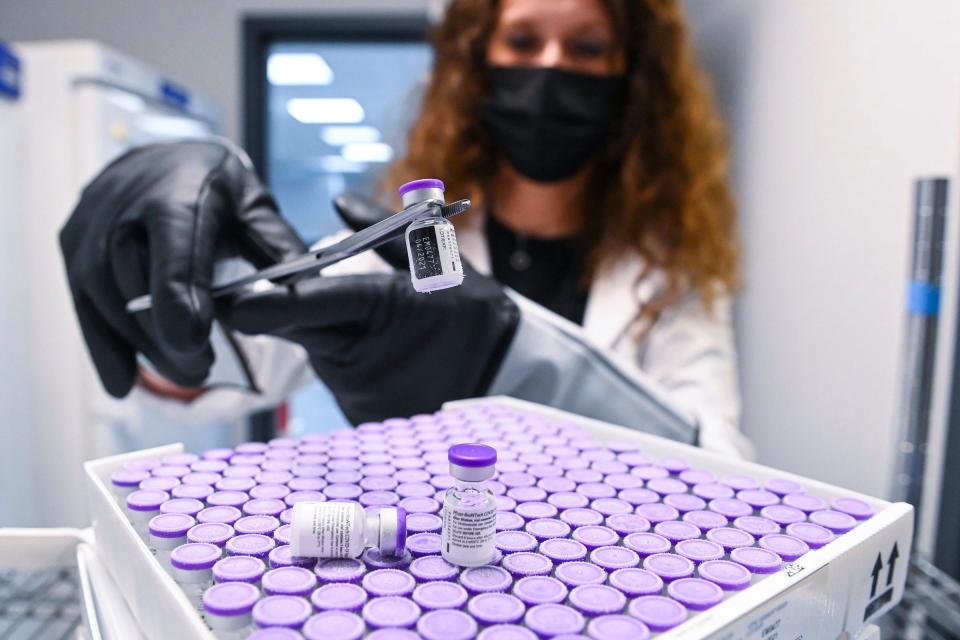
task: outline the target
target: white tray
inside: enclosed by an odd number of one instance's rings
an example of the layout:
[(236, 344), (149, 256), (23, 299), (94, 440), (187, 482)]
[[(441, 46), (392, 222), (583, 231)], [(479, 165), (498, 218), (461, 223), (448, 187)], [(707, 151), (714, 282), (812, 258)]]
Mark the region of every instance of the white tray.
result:
[[(753, 463), (732, 460), (683, 444), (512, 398), (498, 397), (449, 402), (443, 408), (454, 408), (492, 402), (578, 423), (603, 441), (630, 440), (639, 443), (643, 451), (655, 457), (682, 457), (695, 466), (720, 474), (745, 473), (760, 479), (785, 478), (802, 483), (811, 492), (827, 500), (849, 495), (865, 500), (876, 510), (876, 515), (825, 547), (809, 552), (797, 561), (707, 611), (692, 616), (687, 622), (659, 636), (657, 640), (796, 640), (836, 640), (840, 637), (858, 637), (869, 624), (901, 600), (905, 584), (913, 527), (913, 507), (903, 503), (892, 503)], [(86, 462), (85, 467), (90, 510), (99, 554), (145, 635), (150, 639), (215, 640), (173, 580), (160, 567), (123, 513), (110, 488), (109, 475), (131, 459), (159, 457), (182, 451), (182, 446), (178, 444)], [(895, 545), (900, 556), (891, 569), (889, 560)]]

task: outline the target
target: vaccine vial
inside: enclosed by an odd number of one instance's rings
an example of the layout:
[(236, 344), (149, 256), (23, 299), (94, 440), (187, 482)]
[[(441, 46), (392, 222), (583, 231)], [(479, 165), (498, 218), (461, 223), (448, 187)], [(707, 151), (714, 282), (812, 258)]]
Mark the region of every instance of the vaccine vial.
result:
[(325, 502), (299, 502), (294, 505), (290, 533), (290, 543), (293, 556), (300, 557), (335, 558), (358, 558), (367, 547), (376, 547), (382, 555), (399, 556), (404, 554), (406, 541), (406, 511), (397, 507), (384, 507), (367, 512), (359, 502), (329, 501)]
[(464, 277), (454, 226), (442, 216), (440, 207), (444, 204), (444, 186), (441, 180), (425, 179), (410, 182), (401, 186), (399, 190), (402, 202), (405, 208), (427, 201), (436, 201), (439, 205), (433, 208), (434, 213), (410, 224), (406, 232), (406, 239), (411, 280), (415, 290), (419, 292), (431, 292), (461, 285)]
[(260, 591), (256, 586), (243, 582), (227, 582), (209, 587), (204, 594), (202, 602), (206, 613), (205, 620), (218, 640), (245, 640), (254, 630), (252, 622), (252, 609), (260, 598)]
[(448, 452), (450, 472), (456, 483), (445, 492), (441, 538), (441, 553), (443, 558), (452, 564), (468, 567), (489, 564), (495, 557), (496, 500), (492, 492), (484, 486), (484, 481), (493, 476), (497, 459), (496, 449), (482, 444), (459, 444), (451, 447)]
[(207, 543), (186, 543), (173, 550), (170, 555), (173, 577), (200, 615), (204, 617), (204, 610), (202, 600), (205, 591), (214, 584), (212, 568), (221, 558), (222, 550), (215, 545)]

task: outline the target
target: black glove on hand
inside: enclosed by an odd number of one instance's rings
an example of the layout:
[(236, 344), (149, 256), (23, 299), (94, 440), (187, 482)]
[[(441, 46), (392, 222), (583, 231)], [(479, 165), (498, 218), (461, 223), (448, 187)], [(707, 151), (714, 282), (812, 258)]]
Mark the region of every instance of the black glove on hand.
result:
[[(346, 416), (355, 423), (436, 410), (444, 401), (485, 394), (515, 334), (520, 312), (496, 282), (478, 273), (464, 262), (465, 279), (461, 286), (428, 294), (416, 293), (406, 272), (317, 278), (289, 287), (275, 287), (265, 292), (242, 294), (220, 314), (231, 327), (246, 333), (266, 333), (298, 343), (307, 349), (312, 367), (332, 391)], [(337, 204), (348, 223), (358, 226), (375, 222), (391, 212), (353, 196), (346, 201), (339, 198)], [(407, 259), (384, 248), (387, 260)], [(344, 205), (352, 211), (344, 216)]]
[[(145, 146), (132, 150), (110, 164), (85, 189), (79, 203), (59, 235), (73, 300), (87, 345), (106, 391), (117, 398), (127, 395), (137, 376), (136, 352), (143, 352), (164, 376), (185, 387), (202, 384), (214, 359), (209, 339), (214, 310), (210, 292), (215, 256), (232, 252), (261, 268), (305, 252), (304, 243), (277, 211), (276, 202), (235, 152), (216, 142), (194, 141)], [(131, 315), (125, 310), (126, 301), (147, 293), (152, 294), (153, 309)]]

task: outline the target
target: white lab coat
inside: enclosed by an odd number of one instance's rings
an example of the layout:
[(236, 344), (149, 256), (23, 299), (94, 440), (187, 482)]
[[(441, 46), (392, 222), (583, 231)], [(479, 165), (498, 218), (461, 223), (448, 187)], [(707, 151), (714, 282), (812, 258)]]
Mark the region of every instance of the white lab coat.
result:
[[(597, 274), (589, 292), (583, 324), (584, 333), (594, 344), (613, 351), (621, 362), (631, 363), (661, 387), (672, 401), (695, 417), (700, 427), (700, 446), (734, 456), (752, 457), (752, 446), (739, 430), (739, 389), (732, 323), (732, 301), (727, 297), (720, 298), (709, 313), (695, 293), (686, 294), (677, 304), (665, 310), (640, 341), (631, 329), (640, 304), (650, 300), (663, 284), (663, 273), (655, 272), (638, 281), (644, 263), (638, 255), (621, 259)], [(243, 346), (262, 392), (260, 396), (233, 389), (213, 389), (188, 405), (157, 397), (139, 388), (133, 393), (144, 408), (164, 412), (173, 418), (199, 424), (214, 419), (234, 418), (254, 410), (274, 406), (314, 378), (303, 348), (269, 336), (242, 337)], [(480, 273), (490, 273), (490, 257), (483, 229), (483, 213), (475, 210), (457, 227), (461, 253)], [(324, 271), (325, 275), (390, 270), (389, 266), (372, 251), (346, 260)]]

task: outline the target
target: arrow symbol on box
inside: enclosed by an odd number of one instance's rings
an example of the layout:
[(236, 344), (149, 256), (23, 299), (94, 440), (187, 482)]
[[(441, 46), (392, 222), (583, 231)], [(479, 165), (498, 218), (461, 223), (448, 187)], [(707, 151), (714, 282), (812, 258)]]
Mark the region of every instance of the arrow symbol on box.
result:
[[(898, 544), (895, 542), (890, 554), (888, 561), (888, 569), (886, 581), (887, 586), (891, 585), (897, 560), (899, 557)], [(875, 584), (876, 579), (874, 579)]]
[(871, 574), (872, 576), (872, 584), (870, 594), (871, 599), (875, 596), (879, 575), (883, 567), (882, 557), (881, 553), (878, 552)]

